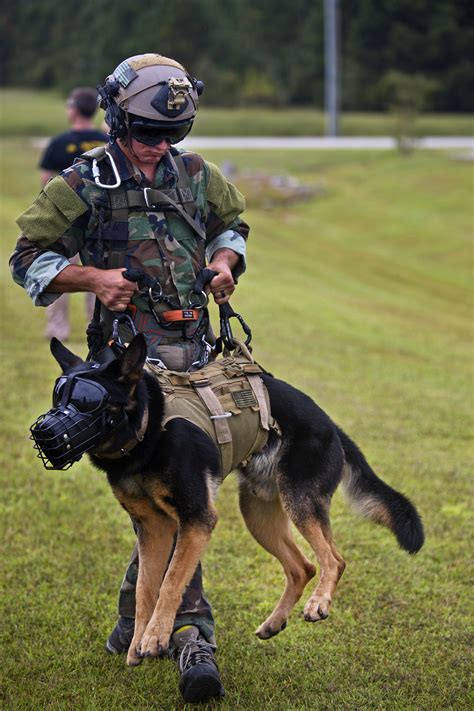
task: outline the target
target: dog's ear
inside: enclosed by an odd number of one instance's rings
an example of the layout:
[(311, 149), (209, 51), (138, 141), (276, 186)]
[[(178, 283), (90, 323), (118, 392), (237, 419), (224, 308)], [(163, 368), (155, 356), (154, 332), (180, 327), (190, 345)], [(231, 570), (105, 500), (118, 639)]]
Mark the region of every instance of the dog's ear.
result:
[(59, 364), (64, 372), (75, 366), (83, 363), (82, 359), (74, 354), (68, 349), (57, 339), (53, 337), (50, 342), (50, 349), (52, 354)]
[(144, 335), (140, 333), (134, 337), (124, 352), (120, 357), (118, 361), (120, 368), (120, 374), (124, 380), (130, 384), (136, 383), (141, 377), (147, 354), (147, 344)]

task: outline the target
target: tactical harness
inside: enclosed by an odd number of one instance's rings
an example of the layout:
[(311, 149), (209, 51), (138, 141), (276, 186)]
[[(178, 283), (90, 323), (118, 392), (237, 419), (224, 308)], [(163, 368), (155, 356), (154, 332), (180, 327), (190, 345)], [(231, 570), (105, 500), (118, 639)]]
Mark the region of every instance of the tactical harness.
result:
[[(81, 158), (92, 162), (92, 173), (96, 184), (104, 190), (107, 197), (112, 229), (110, 235), (104, 234), (104, 205), (99, 202), (99, 238), (104, 256), (104, 266), (110, 269), (126, 267), (126, 256), (129, 240), (129, 212), (135, 208), (145, 209), (149, 212), (172, 212), (182, 217), (204, 243), (206, 236), (205, 231), (196, 216), (200, 214), (190, 187), (185, 165), (181, 154), (175, 149), (170, 149), (170, 159), (178, 175), (176, 188), (168, 190), (159, 190), (147, 187), (142, 190), (126, 190), (121, 184), (120, 176), (114, 159), (104, 145), (83, 154)], [(142, 272), (143, 278), (136, 280), (148, 296), (148, 310), (161, 327), (167, 329), (181, 328), (183, 338), (188, 338), (187, 325), (200, 323), (198, 330), (193, 332), (191, 338), (197, 341), (201, 341), (208, 329), (208, 319), (204, 309), (205, 303), (194, 297), (184, 307), (163, 293), (160, 283), (156, 279), (151, 284), (151, 277)], [(100, 333), (98, 326), (100, 319), (98, 302), (89, 330), (96, 335)], [(105, 322), (111, 325), (115, 315), (101, 305), (101, 312)], [(113, 174), (115, 182), (108, 183), (101, 180), (101, 165), (105, 168), (105, 173)], [(132, 305), (129, 310), (134, 321), (136, 313), (136, 306)], [(130, 271), (124, 272), (125, 279)]]
[[(188, 177), (183, 159), (180, 153), (174, 149), (170, 149), (170, 158), (178, 173), (178, 179), (176, 188), (168, 190), (162, 190), (146, 187), (143, 191), (133, 190), (127, 190), (119, 184), (110, 184), (99, 182), (101, 163), (109, 164), (118, 176), (114, 160), (104, 145), (83, 154), (81, 158), (92, 161), (92, 170), (96, 184), (107, 190), (112, 222), (118, 226), (118, 231), (122, 231), (122, 239), (128, 236), (128, 217), (130, 209), (139, 208), (161, 212), (171, 211), (179, 214), (203, 241), (207, 236), (199, 221), (194, 218), (199, 212), (189, 185)], [(108, 268), (119, 268), (125, 266), (123, 250), (113, 248), (109, 248), (108, 263)]]
[(254, 360), (244, 344), (239, 343), (234, 355), (213, 362), (197, 371), (186, 373), (163, 370), (151, 364), (147, 364), (146, 368), (158, 381), (165, 399), (165, 413), (161, 428), (174, 419), (181, 418), (191, 422), (209, 435), (219, 449), (223, 478), (240, 464), (245, 464), (253, 454), (260, 451), (266, 444), (270, 429), (280, 432), (277, 423), (271, 416), (268, 394), (260, 376), (264, 371)]
[[(127, 190), (121, 184), (120, 176), (113, 157), (107, 150), (105, 145), (82, 154), (81, 158), (92, 162), (92, 172), (95, 183), (105, 191), (110, 212), (110, 235), (104, 231), (103, 201), (97, 204), (99, 211), (99, 237), (104, 254), (104, 267), (111, 269), (127, 267), (126, 258), (129, 241), (129, 214), (134, 209), (145, 209), (149, 213), (158, 212), (162, 213), (171, 212), (182, 218), (191, 228), (203, 243), (207, 235), (198, 218), (200, 213), (191, 191), (185, 165), (181, 154), (175, 149), (170, 149), (170, 160), (178, 175), (176, 188), (160, 190), (148, 187), (138, 190)], [(158, 316), (160, 325), (173, 327), (183, 322), (197, 322), (201, 315), (196, 309), (188, 308), (162, 295), (160, 285), (156, 284), (157, 290), (154, 298), (148, 300), (148, 308), (151, 314)], [(107, 173), (113, 172), (115, 183), (101, 182), (101, 167), (105, 168)]]

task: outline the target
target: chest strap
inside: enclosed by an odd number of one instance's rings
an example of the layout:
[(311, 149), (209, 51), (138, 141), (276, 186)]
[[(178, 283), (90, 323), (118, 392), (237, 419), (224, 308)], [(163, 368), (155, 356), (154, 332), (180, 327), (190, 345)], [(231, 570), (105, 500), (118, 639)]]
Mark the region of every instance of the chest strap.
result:
[(130, 208), (141, 208), (153, 211), (172, 211), (178, 213), (201, 239), (205, 240), (206, 234), (200, 223), (187, 212), (184, 206), (190, 205), (197, 209), (191, 190), (187, 188), (177, 188), (170, 190), (160, 190), (146, 187), (142, 190), (125, 190), (121, 187), (109, 191), (109, 201), (112, 212), (112, 218), (114, 222), (128, 222), (128, 216)]

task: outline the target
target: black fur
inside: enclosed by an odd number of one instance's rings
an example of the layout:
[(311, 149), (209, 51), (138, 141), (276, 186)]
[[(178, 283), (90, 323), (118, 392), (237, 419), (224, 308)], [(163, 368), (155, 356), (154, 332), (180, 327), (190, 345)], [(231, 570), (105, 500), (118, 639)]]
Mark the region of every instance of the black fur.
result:
[[(370, 519), (385, 525), (393, 531), (401, 547), (412, 553), (419, 550), (424, 540), (421, 520), (415, 508), (408, 500), (377, 477), (354, 442), (305, 394), (268, 374), (261, 376), (268, 391), (272, 414), (281, 429), (281, 437), (272, 432), (264, 449), (239, 470), (242, 512), (249, 528), (257, 540), (282, 562), (288, 580), (286, 596), (290, 602), (279, 603), (272, 614), (256, 633), (262, 638), (268, 638), (285, 627), (288, 612), (301, 594), (306, 583), (314, 574), (314, 567), (292, 543), (285, 523), (289, 517), (311, 544), (321, 565), (321, 580), (305, 608), (305, 620), (316, 621), (325, 618), (338, 580), (344, 569), (344, 562), (336, 550), (330, 533), (329, 512), (331, 497), (342, 480), (349, 496)], [(57, 342), (51, 346), (53, 353), (66, 372), (89, 368), (90, 378), (100, 382), (110, 392), (112, 403), (127, 400), (128, 430), (122, 436), (123, 441), (139, 429), (146, 407), (149, 412), (149, 422), (144, 439), (135, 446), (129, 456), (114, 459), (102, 458), (100, 448), (89, 455), (95, 466), (105, 471), (116, 495), (135, 520), (140, 538), (153, 516), (148, 517), (147, 510), (176, 520), (179, 530), (212, 530), (216, 521), (213, 498), (221, 479), (219, 451), (208, 436), (194, 425), (182, 419), (171, 420), (162, 431), (164, 400), (157, 381), (144, 369), (146, 346), (143, 336), (136, 336), (123, 356), (110, 364), (98, 367), (88, 366)], [(263, 518), (268, 513), (279, 524), (265, 532)], [(147, 635), (141, 648), (155, 649), (149, 639), (156, 639)], [(137, 663), (137, 652), (133, 651), (128, 663)], [(158, 645), (161, 651), (166, 645), (165, 633)], [(161, 594), (156, 607), (164, 603)]]

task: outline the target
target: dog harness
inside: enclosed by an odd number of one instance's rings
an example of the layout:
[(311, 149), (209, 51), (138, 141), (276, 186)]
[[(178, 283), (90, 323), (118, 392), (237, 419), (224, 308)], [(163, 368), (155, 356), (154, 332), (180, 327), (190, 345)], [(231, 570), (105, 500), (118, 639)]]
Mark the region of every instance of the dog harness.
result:
[(279, 433), (279, 427), (271, 415), (268, 393), (260, 376), (264, 371), (254, 360), (245, 346), (241, 344), (233, 355), (217, 360), (198, 370), (190, 373), (181, 373), (162, 369), (147, 363), (146, 368), (158, 381), (165, 400), (165, 410), (162, 429), (173, 419), (181, 418), (191, 422), (209, 435), (219, 448), (223, 478), (239, 465), (245, 463), (253, 455), (265, 446), (271, 428)]

